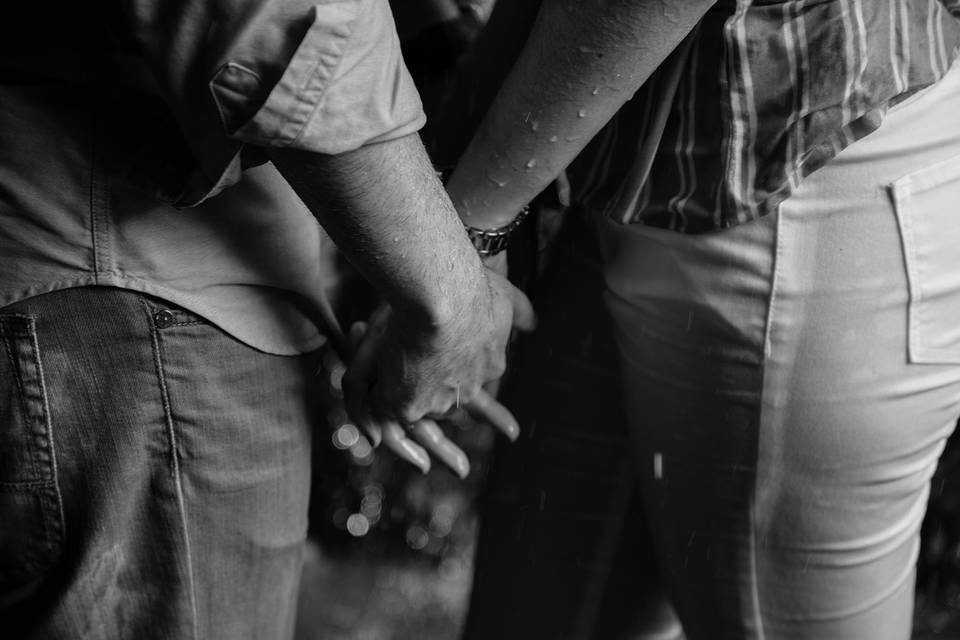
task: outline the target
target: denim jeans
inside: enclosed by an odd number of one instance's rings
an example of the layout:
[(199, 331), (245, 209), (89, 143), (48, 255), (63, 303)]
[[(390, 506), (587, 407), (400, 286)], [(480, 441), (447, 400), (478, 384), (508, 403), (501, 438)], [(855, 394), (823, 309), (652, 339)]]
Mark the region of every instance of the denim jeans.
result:
[(0, 627), (5, 638), (287, 638), (291, 636), (306, 527), (310, 472), (310, 429), (315, 413), (310, 394), (314, 357), (274, 357), (251, 349), (196, 315), (142, 294), (118, 289), (90, 287), (61, 290), (0, 309), (0, 534)]

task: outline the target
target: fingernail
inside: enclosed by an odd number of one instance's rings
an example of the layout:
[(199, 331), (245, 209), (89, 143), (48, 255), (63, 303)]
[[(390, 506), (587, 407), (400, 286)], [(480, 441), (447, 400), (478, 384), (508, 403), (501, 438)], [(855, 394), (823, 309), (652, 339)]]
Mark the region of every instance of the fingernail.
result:
[(400, 444), (403, 450), (407, 455), (408, 461), (409, 461), (420, 469), (423, 474), (426, 474), (430, 469), (430, 461), (428, 457), (426, 457), (410, 443), (405, 441), (401, 441)]
[(329, 377), (330, 395), (338, 399), (344, 397), (343, 386), (343, 378), (347, 369), (342, 363), (338, 363), (329, 369)]
[(448, 442), (441, 446), (448, 463), (455, 471), (461, 479), (465, 479), (469, 473), (470, 469), (469, 461), (466, 455), (457, 447), (452, 443)]
[(510, 423), (507, 428), (507, 435), (511, 442), (515, 442), (518, 438), (520, 434), (520, 430), (518, 425), (514, 423)]
[(421, 471), (424, 476), (430, 471), (431, 465), (429, 459), (426, 459), (419, 455), (416, 455), (416, 464)]

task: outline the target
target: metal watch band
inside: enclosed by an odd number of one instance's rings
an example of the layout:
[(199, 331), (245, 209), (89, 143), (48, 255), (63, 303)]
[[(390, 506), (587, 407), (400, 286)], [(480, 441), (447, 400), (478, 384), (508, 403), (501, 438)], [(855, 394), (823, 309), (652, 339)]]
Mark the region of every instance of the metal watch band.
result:
[(529, 207), (525, 206), (511, 222), (504, 226), (492, 229), (481, 229), (465, 225), (468, 236), (479, 254), (484, 257), (496, 255), (507, 248), (511, 234), (529, 214)]

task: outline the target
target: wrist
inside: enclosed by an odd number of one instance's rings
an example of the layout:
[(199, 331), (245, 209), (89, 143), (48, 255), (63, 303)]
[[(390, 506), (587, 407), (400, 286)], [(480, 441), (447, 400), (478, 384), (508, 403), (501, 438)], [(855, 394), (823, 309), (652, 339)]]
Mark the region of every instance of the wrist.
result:
[(447, 268), (433, 268), (425, 281), (429, 284), (416, 292), (410, 292), (389, 302), (397, 312), (397, 322), (412, 336), (433, 335), (454, 323), (466, 313), (471, 313), (484, 303), (484, 296), (489, 296), (489, 286), (480, 256), (467, 244), (459, 257), (449, 259)]
[(437, 171), (438, 176), (448, 189), (448, 194), (474, 248), (483, 260), (501, 253), (506, 249), (513, 233), (530, 213), (530, 205), (526, 204), (515, 209), (513, 213), (496, 215), (490, 210), (479, 213), (473, 212), (466, 197), (457, 197), (458, 192), (455, 185), (451, 185), (447, 179), (451, 175), (449, 171)]
[[(466, 227), (484, 230), (492, 230), (508, 226), (528, 205), (527, 200), (519, 200), (513, 192), (523, 193), (532, 192), (523, 185), (516, 185), (511, 181), (511, 190), (492, 189), (494, 184), (499, 185), (504, 183), (491, 180), (481, 184), (472, 179), (467, 179), (466, 175), (476, 173), (475, 167), (464, 169), (460, 164), (453, 171), (438, 172), (458, 215)], [(521, 181), (527, 176), (522, 176), (517, 179)]]

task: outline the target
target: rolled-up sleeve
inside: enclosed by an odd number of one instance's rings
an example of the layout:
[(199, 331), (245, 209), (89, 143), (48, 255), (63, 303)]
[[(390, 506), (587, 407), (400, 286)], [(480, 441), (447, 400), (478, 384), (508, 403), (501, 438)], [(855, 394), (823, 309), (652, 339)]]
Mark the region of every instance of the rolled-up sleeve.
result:
[(189, 207), (235, 182), (245, 163), (245, 147), (288, 147), (328, 154), (342, 153), (368, 144), (402, 137), (418, 130), (425, 122), (421, 101), (401, 57), (399, 42), (387, 0), (179, 0), (130, 0), (129, 13), (140, 48), (145, 54), (196, 161), (196, 170), (175, 204)]
[[(239, 140), (265, 146), (286, 146), (332, 154), (344, 152), (374, 141), (382, 141), (409, 134), (423, 126), (424, 117), (419, 97), (403, 64), (391, 14), (386, 2), (366, 1), (314, 6), (311, 26), (280, 79), (272, 89), (260, 109), (232, 133)], [(212, 81), (211, 89), (223, 112), (235, 105), (243, 112), (244, 93), (256, 99), (257, 90), (245, 92), (244, 87), (258, 85), (253, 71), (234, 63), (227, 63)], [(225, 116), (225, 126), (229, 129), (231, 118)]]

